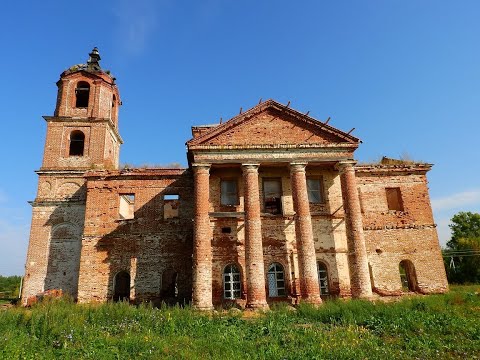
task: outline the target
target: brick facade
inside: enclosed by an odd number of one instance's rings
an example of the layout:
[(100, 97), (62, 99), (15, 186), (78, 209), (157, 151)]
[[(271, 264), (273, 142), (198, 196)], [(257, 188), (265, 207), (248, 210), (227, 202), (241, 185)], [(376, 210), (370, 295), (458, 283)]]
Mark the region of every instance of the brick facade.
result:
[(187, 142), (189, 167), (185, 169), (118, 169), (119, 151), (122, 140), (118, 131), (118, 108), (121, 102), (115, 79), (100, 68), (98, 51), (94, 48), (87, 63), (74, 66), (61, 74), (55, 116), (45, 116), (47, 131), (43, 163), (40, 169), (37, 197), (32, 203), (33, 213), (22, 301), (48, 289), (60, 289), (82, 302), (118, 300), (188, 303), (201, 310), (232, 302), (251, 308), (265, 308), (275, 301), (320, 303), (328, 297), (363, 297), (397, 295), (410, 291), (425, 293), (446, 292), (448, 288), (429, 199), (426, 175), (432, 165), (390, 161), (373, 165), (356, 165), (353, 154), (360, 144), (359, 139), (272, 100), (264, 102), (222, 124), (192, 127), (192, 139)]

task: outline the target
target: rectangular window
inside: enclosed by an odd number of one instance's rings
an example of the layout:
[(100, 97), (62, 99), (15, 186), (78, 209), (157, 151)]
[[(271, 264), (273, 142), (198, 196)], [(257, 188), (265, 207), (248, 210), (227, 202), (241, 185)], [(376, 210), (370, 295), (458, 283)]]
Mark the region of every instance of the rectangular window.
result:
[(133, 219), (134, 217), (135, 198), (135, 194), (119, 194), (119, 213), (120, 219), (128, 220), (129, 219)]
[(281, 200), (282, 196), (282, 192), (281, 179), (264, 179), (263, 182), (264, 212), (272, 214), (282, 214), (282, 202)]
[(307, 178), (307, 185), (308, 199), (310, 203), (320, 204), (325, 202), (324, 199), (322, 180), (321, 178)]
[(402, 211), (404, 211), (403, 203), (401, 195), (401, 192), (399, 187), (394, 187), (396, 188), (386, 188), (386, 195), (388, 207), (389, 210)]
[(221, 180), (221, 205), (227, 205), (229, 206), (238, 205), (239, 203), (237, 188), (237, 180)]
[(164, 195), (164, 219), (166, 219), (175, 218), (179, 216), (179, 210), (180, 204), (179, 195), (177, 194), (168, 194)]

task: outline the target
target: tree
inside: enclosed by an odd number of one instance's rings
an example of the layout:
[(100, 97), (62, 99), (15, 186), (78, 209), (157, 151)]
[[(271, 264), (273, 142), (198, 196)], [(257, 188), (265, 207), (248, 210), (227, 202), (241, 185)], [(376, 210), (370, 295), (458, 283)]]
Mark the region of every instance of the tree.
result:
[(0, 297), (9, 298), (13, 298), (18, 297), (21, 278), (20, 276), (13, 276), (5, 277), (0, 275)]
[(447, 244), (447, 248), (444, 252), (444, 256), (446, 261), (447, 274), (449, 282), (460, 283), (480, 283), (480, 214), (469, 212), (460, 212), (452, 217), (450, 227), (452, 231), (452, 235), (451, 239)]
[(447, 243), (447, 247), (451, 249), (456, 249), (457, 246), (460, 239), (475, 238), (480, 238), (480, 213), (464, 212), (460, 212), (454, 215), (451, 220), (451, 224), (449, 226), (452, 231), (452, 235), (451, 240)]

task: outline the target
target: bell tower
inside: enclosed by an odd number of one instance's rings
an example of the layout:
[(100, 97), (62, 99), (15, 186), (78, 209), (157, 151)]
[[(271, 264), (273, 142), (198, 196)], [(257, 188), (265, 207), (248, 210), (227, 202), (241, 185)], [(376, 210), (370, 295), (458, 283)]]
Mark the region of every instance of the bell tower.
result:
[(118, 108), (121, 104), (119, 92), (114, 78), (108, 70), (103, 70), (100, 65), (101, 58), (98, 49), (93, 48), (86, 63), (72, 66), (62, 73), (57, 83), (58, 89), (56, 105), (53, 116), (43, 116), (47, 123), (47, 130), (42, 167), (36, 172), (39, 176), (37, 196), (31, 203), (33, 211), (22, 298), (24, 304), (29, 297), (48, 290), (59, 289), (76, 298), (78, 289), (78, 277), (85, 212), (86, 189), (84, 175), (89, 169), (118, 169), (119, 161), (119, 150), (122, 140), (118, 131)]
[(96, 47), (90, 53), (87, 63), (74, 65), (62, 73), (57, 83), (58, 89), (57, 101), (54, 116), (43, 116), (47, 123), (47, 132), (42, 169), (80, 169), (103, 168), (117, 169), (119, 160), (119, 148), (122, 140), (118, 132), (118, 108), (121, 104), (118, 88), (112, 75), (100, 67), (100, 55)]

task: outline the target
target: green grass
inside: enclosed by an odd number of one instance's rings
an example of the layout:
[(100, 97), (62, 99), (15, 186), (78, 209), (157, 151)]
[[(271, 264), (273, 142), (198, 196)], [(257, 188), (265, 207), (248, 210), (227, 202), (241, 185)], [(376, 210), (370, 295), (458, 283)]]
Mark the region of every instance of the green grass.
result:
[(133, 307), (126, 304), (76, 305), (66, 300), (48, 301), (30, 309), (12, 308), (0, 312), (0, 357), (7, 359), (135, 359), (323, 359), (480, 359), (480, 286), (453, 287), (449, 294), (416, 297), (389, 304), (360, 301), (329, 301), (318, 309), (308, 306), (301, 306), (295, 311), (280, 305), (262, 317), (245, 319), (238, 313), (200, 314), (190, 309), (168, 308), (155, 309), (148, 306)]

